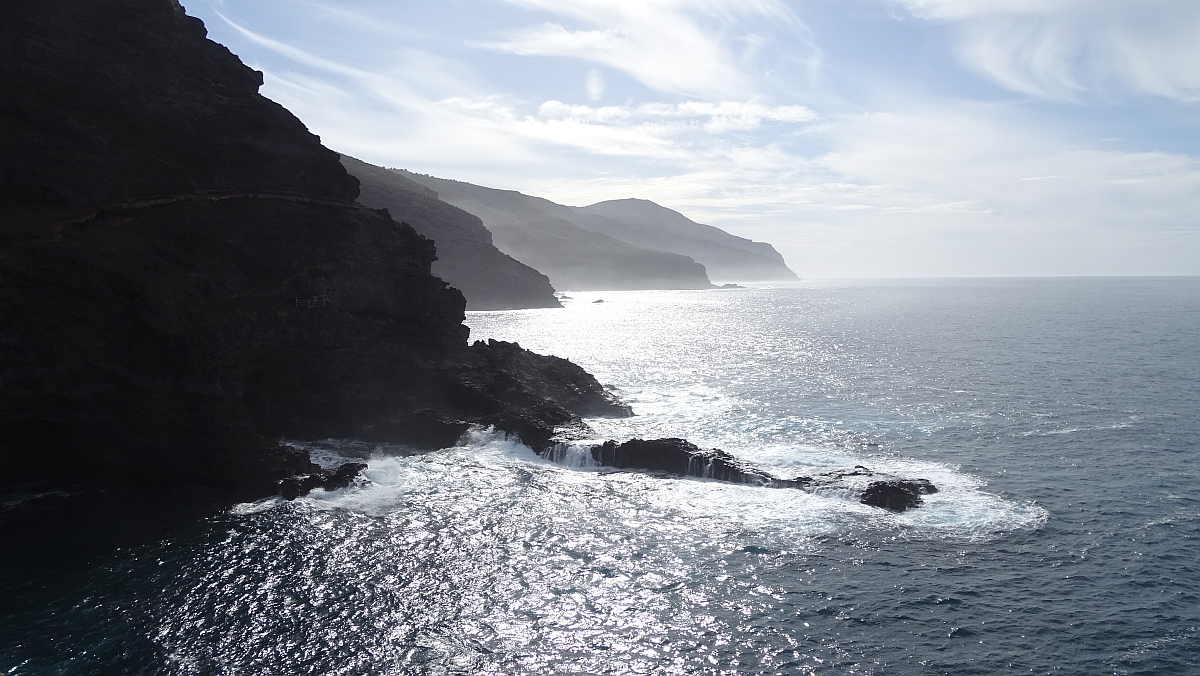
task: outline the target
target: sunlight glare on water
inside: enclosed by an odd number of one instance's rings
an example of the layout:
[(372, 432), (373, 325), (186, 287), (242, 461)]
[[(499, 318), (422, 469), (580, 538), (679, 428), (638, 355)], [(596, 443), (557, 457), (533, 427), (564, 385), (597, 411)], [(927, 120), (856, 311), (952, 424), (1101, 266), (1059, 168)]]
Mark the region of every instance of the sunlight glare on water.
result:
[(952, 280), (702, 291), (571, 293), (564, 309), (467, 313), (473, 338), (506, 340), (576, 361), (634, 406), (633, 419), (588, 419), (596, 439), (684, 437), (785, 478), (867, 466), (879, 474), (930, 479), (940, 490), (901, 515), (858, 503), (868, 476), (812, 491), (758, 487), (593, 467), (582, 448), (567, 450), (559, 464), (489, 430), (472, 431), (457, 447), (433, 452), (346, 439), (298, 444), (324, 465), (365, 458), (369, 469), (347, 489), (239, 505), (195, 535), (118, 552), (102, 565), (10, 574), (10, 603), (0, 625), (13, 647), (0, 667), (14, 674), (136, 673), (507, 674), (793, 674), (1198, 673), (1200, 501), (1195, 496), (1200, 438), (1193, 404), (1200, 399), (1200, 284), (1195, 281)]

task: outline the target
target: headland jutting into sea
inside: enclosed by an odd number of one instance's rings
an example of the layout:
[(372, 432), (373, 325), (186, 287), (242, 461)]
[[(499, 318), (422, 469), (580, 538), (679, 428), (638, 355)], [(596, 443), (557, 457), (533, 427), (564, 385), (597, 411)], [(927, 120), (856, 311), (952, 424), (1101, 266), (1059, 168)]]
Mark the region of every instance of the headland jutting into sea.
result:
[[(589, 432), (581, 416), (628, 416), (633, 412), (575, 364), (496, 341), (468, 343), (463, 294), (431, 274), (437, 244), (402, 222), (407, 215), (359, 205), (359, 181), (287, 110), (257, 93), (264, 77), (207, 37), (204, 25), (173, 0), (75, 0), (56, 4), (19, 0), (5, 8), (3, 70), (6, 96), (2, 199), (4, 292), (0, 299), (5, 386), (0, 397), (0, 466), (5, 486), (34, 496), (65, 487), (144, 489), (191, 487), (227, 502), (345, 487), (363, 465), (321, 469), (302, 451), (278, 441), (349, 437), (437, 448), (453, 445), (471, 426), (494, 427), (541, 452)], [(801, 488), (813, 478), (779, 480), (738, 466), (734, 459), (670, 440), (639, 445), (598, 445), (595, 459), (621, 466)], [(863, 499), (892, 510), (915, 506), (931, 486), (885, 478)], [(556, 304), (537, 272), (508, 259), (502, 262), (530, 283), (542, 306)], [(455, 209), (426, 195), (415, 217), (434, 222)]]

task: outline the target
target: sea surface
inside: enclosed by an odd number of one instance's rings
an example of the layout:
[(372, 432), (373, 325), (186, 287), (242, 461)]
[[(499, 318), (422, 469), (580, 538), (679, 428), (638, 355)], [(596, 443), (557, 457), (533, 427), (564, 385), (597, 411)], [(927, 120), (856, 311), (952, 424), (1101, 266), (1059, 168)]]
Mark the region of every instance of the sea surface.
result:
[(588, 421), (597, 439), (684, 437), (784, 477), (867, 466), (879, 472), (931, 480), (941, 491), (900, 515), (860, 504), (854, 489), (819, 494), (553, 463), (487, 429), (473, 432), (456, 448), (429, 453), (344, 439), (305, 444), (323, 464), (369, 457), (369, 468), (355, 486), (290, 502), (265, 499), (131, 545), (50, 556), (9, 550), (0, 559), (0, 673), (34, 674), (1200, 674), (1200, 279), (1104, 279), (1100, 278), (810, 282), (785, 287), (695, 291), (569, 293), (564, 309), (468, 313), (473, 339), (501, 339), (582, 364), (635, 409), (633, 419)]

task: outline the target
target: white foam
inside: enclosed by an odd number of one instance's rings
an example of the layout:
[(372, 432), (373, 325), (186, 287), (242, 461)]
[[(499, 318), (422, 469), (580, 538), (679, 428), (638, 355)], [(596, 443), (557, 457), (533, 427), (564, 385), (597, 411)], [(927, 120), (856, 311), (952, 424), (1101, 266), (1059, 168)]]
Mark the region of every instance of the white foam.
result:
[[(640, 515), (629, 527), (680, 530), (678, 537), (694, 537), (686, 532), (711, 536), (748, 529), (775, 537), (804, 540), (855, 528), (878, 532), (881, 539), (900, 533), (905, 538), (989, 538), (1008, 531), (1039, 527), (1046, 519), (1045, 511), (1033, 504), (1018, 504), (987, 493), (980, 481), (953, 467), (894, 458), (869, 460), (875, 473), (931, 479), (940, 492), (925, 496), (921, 507), (899, 514), (860, 504), (863, 489), (879, 476), (846, 476), (836, 485), (805, 490), (768, 488), (597, 467), (591, 458), (589, 442), (561, 444), (545, 459), (517, 441), (492, 430), (473, 430), (454, 448), (421, 455), (397, 456), (378, 453), (368, 460), (368, 468), (354, 485), (337, 491), (316, 490), (297, 503), (313, 510), (346, 509), (376, 516), (447, 510), (504, 510), (528, 500), (583, 529), (591, 519), (634, 512)], [(807, 458), (799, 448), (795, 467), (817, 460), (828, 470), (827, 461), (864, 459), (826, 451)], [(279, 501), (262, 501), (237, 508), (246, 513), (273, 508)], [(848, 470), (858, 463), (844, 462), (838, 469)]]
[(276, 497), (272, 497), (248, 503), (242, 503), (234, 505), (230, 510), (232, 514), (240, 516), (250, 515), (272, 510), (283, 504), (282, 498)]
[(566, 442), (557, 444), (548, 449), (544, 455), (545, 459), (557, 464), (572, 468), (594, 468), (599, 466), (592, 456), (592, 444)]

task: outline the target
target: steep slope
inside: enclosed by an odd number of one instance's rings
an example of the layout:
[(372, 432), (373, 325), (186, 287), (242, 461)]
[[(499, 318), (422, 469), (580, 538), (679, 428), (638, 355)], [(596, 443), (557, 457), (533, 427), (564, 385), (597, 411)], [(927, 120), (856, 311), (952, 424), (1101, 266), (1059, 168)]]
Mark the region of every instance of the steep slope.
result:
[(546, 274), (557, 289), (704, 289), (712, 286), (702, 265), (685, 256), (630, 244), (602, 233), (583, 228), (569, 219), (569, 208), (513, 191), (496, 190), (466, 183), (405, 172), (401, 172), (406, 178), (435, 191), (441, 199), (479, 217), (492, 233), (496, 245), (500, 250)]
[(578, 414), (628, 414), (586, 372), (563, 360), (535, 355), (508, 343), (466, 345), (462, 295), (431, 274), (433, 243), (384, 213), (355, 204), (358, 183), (294, 116), (256, 92), (263, 79), (224, 48), (207, 40), (201, 21), (188, 17), (174, 0), (9, 0), (0, 29), (0, 398), (0, 485), (82, 483), (135, 486), (188, 484), (251, 498), (272, 493), (281, 477), (313, 470), (308, 457), (271, 439), (356, 436), (437, 446), (452, 443), (471, 423), (494, 424), (536, 445), (546, 443), (556, 425), (580, 425)]
[(419, 233), (435, 242), (438, 257), (431, 270), (465, 295), (468, 310), (484, 310), (561, 307), (546, 276), (497, 249), (492, 241), (492, 235), (477, 217), (438, 199), (436, 192), (411, 181), (398, 173), (342, 155), (343, 166), (360, 181), (359, 203), (375, 208), (387, 208), (394, 218), (410, 225)]
[(585, 207), (571, 208), (570, 219), (580, 226), (638, 246), (686, 255), (704, 265), (711, 279), (723, 281), (785, 281), (799, 279), (786, 265), (781, 255), (768, 243), (758, 242), (735, 236), (715, 227), (694, 222), (677, 212), (647, 200), (623, 199), (602, 202)]
[(10, 0), (4, 4), (2, 86), (0, 138), (6, 153), (0, 178), (0, 200), (65, 204), (110, 204), (134, 197), (143, 198), (202, 192), (272, 192), (353, 201), (356, 186), (303, 124), (279, 105), (256, 94), (263, 75), (246, 67), (225, 48), (208, 41), (202, 21), (187, 16), (174, 0), (156, 2), (67, 0), (53, 3), (58, 12), (34, 11), (38, 3)]

